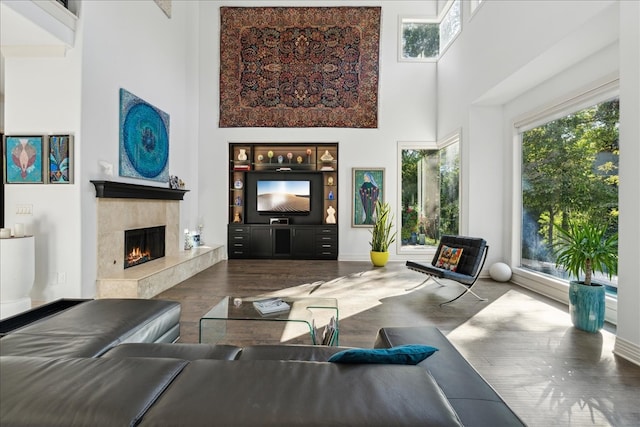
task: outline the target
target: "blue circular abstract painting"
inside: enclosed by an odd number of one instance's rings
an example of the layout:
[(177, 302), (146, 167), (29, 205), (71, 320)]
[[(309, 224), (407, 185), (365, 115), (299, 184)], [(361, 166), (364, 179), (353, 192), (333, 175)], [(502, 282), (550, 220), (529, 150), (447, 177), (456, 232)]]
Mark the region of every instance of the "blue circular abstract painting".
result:
[(120, 175), (167, 182), (168, 178), (169, 143), (169, 135), (168, 131), (169, 119), (168, 115), (121, 88), (121, 110)]

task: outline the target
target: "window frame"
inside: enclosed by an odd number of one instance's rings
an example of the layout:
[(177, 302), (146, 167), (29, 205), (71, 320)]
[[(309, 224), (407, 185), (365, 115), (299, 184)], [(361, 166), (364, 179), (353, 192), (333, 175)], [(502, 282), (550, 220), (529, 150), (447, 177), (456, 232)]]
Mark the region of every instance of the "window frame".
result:
[[(459, 151), (459, 159), (460, 163), (458, 189), (458, 209), (459, 213), (458, 222), (458, 230), (460, 230), (463, 223), (462, 200), (462, 185), (464, 172), (462, 166), (462, 135), (460, 130), (458, 130), (439, 141), (398, 141), (397, 144), (397, 183), (396, 219), (396, 229), (399, 237), (402, 224), (402, 150), (442, 150), (456, 143), (460, 144)], [(435, 254), (437, 247), (429, 245), (405, 247), (403, 246), (400, 237), (396, 238), (396, 254), (401, 255), (422, 254), (428, 260)]]
[[(569, 94), (542, 107), (519, 116), (512, 123), (512, 151), (513, 155), (512, 164), (512, 228), (510, 256), (512, 272), (512, 281), (516, 284), (527, 288), (565, 304), (569, 303), (568, 297), (569, 281), (521, 267), (522, 259), (521, 237), (522, 233), (522, 133), (554, 120), (616, 97), (620, 97), (619, 80), (617, 76), (609, 76), (587, 87)], [(617, 324), (617, 299), (606, 294), (606, 321)]]
[[(462, 32), (464, 15), (463, 7), (465, 3), (461, 0), (448, 0), (437, 16), (415, 15), (417, 16), (405, 15), (399, 16), (398, 21), (397, 62), (431, 63), (439, 60)], [(438, 29), (440, 34), (440, 26), (443, 20), (449, 13), (452, 7), (458, 1), (460, 13), (459, 29), (444, 46), (439, 38), (438, 54), (437, 56), (425, 58), (407, 58), (403, 57), (403, 33), (405, 23), (422, 23), (427, 24), (434, 23), (438, 24)]]
[(412, 23), (419, 24), (438, 24), (439, 26), (440, 21), (438, 17), (416, 16), (399, 16), (398, 23), (398, 33), (397, 58), (399, 62), (433, 63), (439, 59), (440, 55), (440, 46), (439, 48), (438, 55), (433, 57), (417, 58), (404, 58), (403, 52), (404, 24)]

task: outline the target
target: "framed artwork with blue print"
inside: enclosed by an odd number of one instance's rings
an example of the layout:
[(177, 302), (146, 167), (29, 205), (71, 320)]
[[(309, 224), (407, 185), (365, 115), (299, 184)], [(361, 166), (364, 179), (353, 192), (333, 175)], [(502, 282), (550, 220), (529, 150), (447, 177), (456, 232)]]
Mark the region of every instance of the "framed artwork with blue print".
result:
[(45, 152), (43, 136), (5, 136), (3, 142), (4, 178), (4, 182), (8, 184), (19, 184), (23, 183), (30, 184), (44, 183), (44, 154)]
[(168, 183), (169, 179), (169, 115), (124, 89), (120, 89), (120, 125), (119, 176), (131, 177)]
[(50, 135), (48, 139), (48, 182), (52, 184), (66, 184), (73, 183), (73, 135)]

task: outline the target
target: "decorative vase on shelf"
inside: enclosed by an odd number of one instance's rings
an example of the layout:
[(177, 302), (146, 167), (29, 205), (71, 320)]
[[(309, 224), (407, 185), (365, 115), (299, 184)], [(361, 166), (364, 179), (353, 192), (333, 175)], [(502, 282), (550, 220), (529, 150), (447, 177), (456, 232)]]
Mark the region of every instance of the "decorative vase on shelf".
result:
[(242, 162), (246, 161), (248, 157), (247, 158), (246, 149), (239, 149), (238, 160)]
[(320, 157), (321, 161), (327, 163), (333, 161), (334, 158), (333, 157), (329, 152), (328, 150), (325, 150), (324, 154)]

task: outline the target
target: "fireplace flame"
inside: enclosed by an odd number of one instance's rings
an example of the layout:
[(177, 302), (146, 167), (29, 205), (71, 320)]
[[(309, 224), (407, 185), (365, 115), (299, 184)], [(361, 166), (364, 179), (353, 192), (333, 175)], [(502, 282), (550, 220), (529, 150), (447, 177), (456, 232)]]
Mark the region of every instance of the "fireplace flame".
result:
[(136, 265), (147, 261), (150, 259), (151, 255), (150, 251), (144, 251), (139, 247), (134, 247), (131, 251), (127, 256), (126, 262), (128, 266)]

